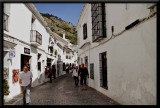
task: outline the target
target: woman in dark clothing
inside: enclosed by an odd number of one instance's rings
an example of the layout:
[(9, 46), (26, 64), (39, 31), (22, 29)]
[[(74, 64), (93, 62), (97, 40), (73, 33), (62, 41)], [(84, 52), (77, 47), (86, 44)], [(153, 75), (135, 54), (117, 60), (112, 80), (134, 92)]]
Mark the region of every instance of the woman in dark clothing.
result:
[(45, 78), (47, 78), (49, 73), (49, 69), (46, 65), (45, 67)]
[(82, 88), (82, 90), (86, 90), (86, 81), (87, 75), (89, 79), (88, 69), (84, 66), (84, 65), (83, 63), (82, 66), (79, 70), (80, 79)]
[(56, 79), (56, 70), (55, 65), (52, 65), (52, 71), (54, 79)]
[(50, 83), (52, 83), (52, 68), (50, 66), (49, 71), (49, 73)]

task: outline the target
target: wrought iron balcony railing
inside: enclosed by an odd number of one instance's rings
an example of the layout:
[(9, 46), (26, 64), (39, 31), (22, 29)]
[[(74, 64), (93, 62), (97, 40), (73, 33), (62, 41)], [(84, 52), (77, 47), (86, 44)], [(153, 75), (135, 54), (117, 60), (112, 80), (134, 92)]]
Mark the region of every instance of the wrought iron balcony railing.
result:
[(30, 38), (31, 44), (37, 46), (42, 45), (42, 36), (39, 32), (35, 30), (31, 30), (31, 37)]

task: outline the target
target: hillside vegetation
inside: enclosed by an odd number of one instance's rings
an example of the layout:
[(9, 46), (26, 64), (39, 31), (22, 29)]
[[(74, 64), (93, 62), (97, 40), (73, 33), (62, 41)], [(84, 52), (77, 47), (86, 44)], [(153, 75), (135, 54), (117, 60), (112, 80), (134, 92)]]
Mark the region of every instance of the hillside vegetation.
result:
[(72, 23), (68, 22), (65, 21), (60, 18), (58, 18), (58, 17), (51, 14), (45, 13), (46, 14), (42, 13), (40, 14), (42, 15), (44, 19), (47, 23), (51, 30), (56, 33), (60, 36), (63, 37), (63, 33), (65, 33), (66, 40), (67, 39), (69, 39), (72, 44), (77, 44), (77, 37), (76, 28)]

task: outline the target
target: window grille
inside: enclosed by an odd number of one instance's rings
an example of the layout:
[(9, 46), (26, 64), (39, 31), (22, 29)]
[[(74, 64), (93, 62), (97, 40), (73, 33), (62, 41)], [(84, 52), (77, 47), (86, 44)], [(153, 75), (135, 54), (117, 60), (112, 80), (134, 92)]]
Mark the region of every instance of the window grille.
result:
[(94, 79), (94, 63), (91, 63), (90, 66), (90, 78), (93, 79)]
[(99, 56), (99, 64), (100, 78), (100, 87), (104, 87), (103, 88), (108, 90), (108, 86), (107, 75), (107, 61), (106, 52), (102, 52), (104, 53), (100, 53)]
[(106, 37), (106, 22), (105, 17), (106, 19), (105, 14), (105, 4), (103, 3), (92, 3), (91, 5), (91, 9), (92, 23), (92, 38), (93, 42), (96, 42)]

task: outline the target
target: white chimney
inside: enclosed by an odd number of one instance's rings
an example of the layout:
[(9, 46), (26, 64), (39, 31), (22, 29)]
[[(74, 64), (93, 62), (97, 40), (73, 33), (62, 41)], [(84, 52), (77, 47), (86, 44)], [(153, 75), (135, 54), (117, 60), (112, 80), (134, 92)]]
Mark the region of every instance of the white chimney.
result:
[(65, 32), (63, 35), (63, 39), (65, 39)]

